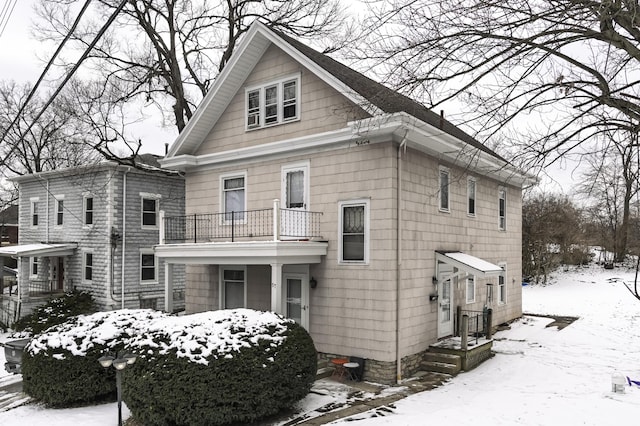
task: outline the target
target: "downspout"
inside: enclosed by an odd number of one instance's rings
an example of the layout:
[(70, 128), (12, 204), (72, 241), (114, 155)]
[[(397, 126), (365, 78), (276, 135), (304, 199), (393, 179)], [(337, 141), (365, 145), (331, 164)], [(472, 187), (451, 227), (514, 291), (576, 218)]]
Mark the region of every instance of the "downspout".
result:
[(122, 211), (122, 233), (121, 242), (122, 246), (121, 267), (121, 308), (124, 309), (125, 307), (125, 276), (126, 242), (126, 217), (127, 205), (126, 201), (127, 189), (127, 174), (130, 172), (131, 168), (127, 167), (123, 174), (123, 191), (122, 198), (123, 196), (122, 204), (123, 202)]
[(400, 326), (400, 315), (401, 277), (402, 255), (402, 232), (401, 228), (402, 220), (402, 210), (401, 206), (402, 200), (402, 153), (406, 151), (406, 143), (408, 131), (406, 129), (403, 138), (398, 147), (397, 156), (397, 199), (396, 210), (397, 226), (396, 257), (397, 261), (396, 272), (396, 380), (399, 384), (402, 379), (401, 350), (400, 345), (401, 341), (400, 336), (401, 327)]

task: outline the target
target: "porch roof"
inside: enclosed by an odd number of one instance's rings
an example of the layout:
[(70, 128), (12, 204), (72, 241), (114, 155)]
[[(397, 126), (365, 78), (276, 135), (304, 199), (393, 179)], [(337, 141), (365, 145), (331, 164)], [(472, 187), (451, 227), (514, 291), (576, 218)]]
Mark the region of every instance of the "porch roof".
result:
[(30, 257), (37, 256), (67, 256), (72, 255), (74, 251), (77, 247), (77, 243), (61, 243), (51, 244), (38, 243), (34, 244), (28, 244), (0, 247), (0, 256), (26, 256)]
[(436, 260), (449, 264), (461, 271), (480, 277), (498, 276), (504, 274), (504, 269), (501, 267), (485, 260), (459, 251), (436, 251)]
[(185, 264), (216, 264), (221, 265), (244, 264), (312, 264), (321, 262), (321, 257), (327, 255), (328, 243), (324, 241), (281, 241), (224, 242), (197, 243), (164, 244), (154, 246), (155, 255), (168, 263)]

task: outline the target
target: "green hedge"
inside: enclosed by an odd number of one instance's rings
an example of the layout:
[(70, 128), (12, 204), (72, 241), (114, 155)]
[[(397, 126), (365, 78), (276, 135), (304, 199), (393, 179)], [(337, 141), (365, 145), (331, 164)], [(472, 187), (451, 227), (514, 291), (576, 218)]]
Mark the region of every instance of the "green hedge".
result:
[[(317, 367), (317, 355), (311, 338), (304, 328), (292, 321), (280, 318), (279, 324), (268, 327), (270, 337), (276, 336), (283, 339), (276, 345), (273, 339), (257, 337), (241, 326), (229, 329), (230, 334), (245, 334), (239, 339), (249, 344), (231, 352), (221, 351), (212, 353), (195, 362), (181, 352), (185, 348), (177, 347), (167, 348), (142, 345), (135, 347), (134, 351), (145, 354), (123, 376), (123, 388), (124, 398), (135, 419), (145, 425), (200, 426), (223, 425), (233, 423), (249, 423), (269, 416), (289, 407), (307, 395), (315, 379)], [(169, 341), (168, 336), (159, 330), (154, 337), (154, 341)]]

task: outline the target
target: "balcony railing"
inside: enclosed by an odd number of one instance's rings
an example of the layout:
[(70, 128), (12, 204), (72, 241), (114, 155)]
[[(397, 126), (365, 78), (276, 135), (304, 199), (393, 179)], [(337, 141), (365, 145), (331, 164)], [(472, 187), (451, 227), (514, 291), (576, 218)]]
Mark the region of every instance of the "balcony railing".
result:
[(178, 243), (198, 243), (222, 241), (244, 241), (254, 239), (263, 240), (269, 238), (275, 240), (303, 240), (320, 238), (320, 219), (323, 213), (291, 209), (279, 209), (279, 203), (276, 199), (273, 208), (208, 214), (196, 214), (181, 216), (163, 216), (163, 222), (161, 242), (165, 244)]

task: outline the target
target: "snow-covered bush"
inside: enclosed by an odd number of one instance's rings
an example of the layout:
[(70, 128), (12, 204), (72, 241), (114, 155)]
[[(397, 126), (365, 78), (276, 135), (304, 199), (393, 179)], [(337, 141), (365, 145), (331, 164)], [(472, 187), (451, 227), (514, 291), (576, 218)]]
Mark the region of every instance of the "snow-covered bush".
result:
[(103, 355), (123, 350), (129, 340), (143, 332), (149, 322), (164, 315), (153, 310), (122, 310), (75, 317), (64, 323), (53, 327), (34, 337), (25, 348), (22, 361), (23, 391), (32, 397), (52, 406), (68, 406), (106, 399), (113, 399), (116, 391), (115, 372), (114, 368), (104, 369), (97, 360)]
[(180, 317), (164, 318), (151, 324), (146, 333), (130, 341), (132, 352), (140, 354), (139, 359), (123, 377), (124, 398), (135, 419), (146, 425), (220, 425), (232, 423), (248, 423), (274, 414), (300, 400), (308, 393), (315, 378), (317, 363), (316, 352), (309, 334), (295, 322), (272, 313), (241, 309), (202, 313)]

